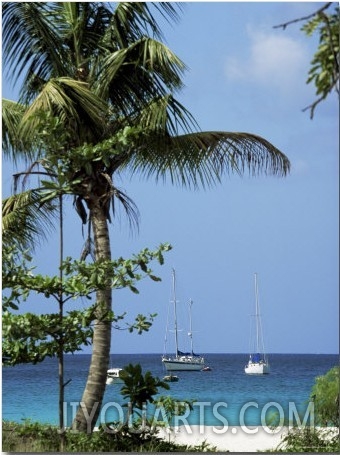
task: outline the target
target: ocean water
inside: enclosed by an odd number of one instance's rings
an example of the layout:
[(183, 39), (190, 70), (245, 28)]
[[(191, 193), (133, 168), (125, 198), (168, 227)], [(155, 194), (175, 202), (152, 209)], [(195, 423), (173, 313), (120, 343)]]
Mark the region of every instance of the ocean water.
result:
[[(180, 381), (171, 383), (169, 392), (160, 388), (160, 395), (170, 395), (175, 398), (196, 400), (193, 411), (187, 416), (172, 423), (178, 424), (225, 425), (262, 425), (264, 419), (267, 424), (273, 413), (286, 420), (292, 416), (301, 420), (308, 414), (308, 398), (316, 377), (324, 374), (339, 362), (339, 356), (333, 355), (270, 354), (269, 359), (272, 372), (268, 375), (258, 376), (249, 376), (244, 373), (244, 366), (248, 358), (247, 354), (206, 354), (206, 363), (212, 370), (208, 372), (175, 372)], [(46, 359), (43, 363), (36, 365), (20, 365), (13, 367), (3, 367), (2, 376), (2, 418), (19, 422), (25, 419), (47, 423), (58, 424), (58, 368), (56, 359)], [(65, 388), (65, 412), (68, 425), (70, 425), (85, 385), (91, 355), (79, 354), (65, 356), (65, 381), (72, 380)], [(162, 378), (165, 374), (160, 354), (111, 355), (112, 367), (123, 367), (128, 364), (140, 363), (144, 372), (151, 371), (153, 375)], [(126, 403), (120, 393), (120, 384), (106, 386), (103, 410), (98, 423), (118, 419), (122, 410), (121, 405)], [(152, 407), (146, 411), (149, 415), (155, 411)]]

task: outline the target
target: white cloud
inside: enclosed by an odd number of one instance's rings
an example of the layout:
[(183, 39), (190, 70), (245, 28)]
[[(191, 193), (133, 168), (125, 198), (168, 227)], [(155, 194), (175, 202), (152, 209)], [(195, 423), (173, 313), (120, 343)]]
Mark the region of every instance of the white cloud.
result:
[(306, 47), (299, 41), (279, 32), (264, 32), (258, 29), (254, 30), (249, 28), (247, 33), (249, 41), (249, 52), (248, 57), (244, 55), (235, 57), (228, 58), (225, 68), (226, 74), (229, 79), (245, 80), (249, 83), (254, 83), (278, 89), (284, 93), (291, 90), (295, 82), (304, 82), (306, 67), (308, 63), (308, 58)]

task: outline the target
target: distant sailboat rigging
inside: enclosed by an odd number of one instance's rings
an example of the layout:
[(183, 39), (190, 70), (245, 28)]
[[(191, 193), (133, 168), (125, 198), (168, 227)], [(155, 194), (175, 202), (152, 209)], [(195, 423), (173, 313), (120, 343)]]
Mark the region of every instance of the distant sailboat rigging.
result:
[[(168, 356), (164, 354), (162, 358), (162, 361), (167, 371), (200, 371), (204, 366), (204, 358), (200, 355), (195, 354), (193, 350), (193, 338), (192, 323), (191, 308), (193, 303), (191, 299), (189, 303), (189, 308), (190, 322), (188, 335), (190, 339), (191, 344), (191, 348), (190, 352), (184, 352), (179, 350), (178, 334), (177, 315), (176, 285), (176, 278), (175, 271), (173, 268), (172, 273), (172, 294), (173, 300), (172, 300), (174, 312), (174, 324), (175, 346), (175, 356)], [(167, 332), (166, 337), (165, 341), (167, 341)], [(167, 331), (168, 333), (168, 326)]]
[(259, 303), (258, 286), (257, 278), (257, 274), (255, 272), (255, 316), (254, 314), (255, 322), (255, 330), (256, 330), (254, 342), (254, 349), (250, 355), (249, 360), (245, 367), (245, 373), (250, 374), (268, 374), (270, 370), (268, 359), (265, 353), (264, 348), (262, 325)]

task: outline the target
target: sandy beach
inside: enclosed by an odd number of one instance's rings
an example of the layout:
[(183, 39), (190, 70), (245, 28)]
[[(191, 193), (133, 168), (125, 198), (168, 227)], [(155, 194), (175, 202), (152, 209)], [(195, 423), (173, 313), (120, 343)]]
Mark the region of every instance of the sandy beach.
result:
[(251, 452), (264, 451), (270, 449), (275, 449), (281, 441), (283, 436), (287, 433), (288, 428), (283, 427), (277, 432), (273, 432), (267, 427), (230, 427), (227, 429), (223, 427), (192, 425), (182, 425), (184, 426), (175, 427), (170, 430), (161, 428), (159, 436), (176, 443), (181, 444), (185, 444), (194, 446), (202, 444), (204, 442), (216, 447), (217, 451), (242, 452)]

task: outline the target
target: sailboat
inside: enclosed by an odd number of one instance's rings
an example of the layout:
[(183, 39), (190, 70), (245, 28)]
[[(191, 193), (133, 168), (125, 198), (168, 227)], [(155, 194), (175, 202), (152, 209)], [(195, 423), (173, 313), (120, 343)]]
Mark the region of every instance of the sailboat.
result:
[[(193, 348), (193, 336), (192, 325), (191, 308), (193, 303), (191, 299), (189, 303), (190, 327), (188, 334), (191, 341), (191, 348), (190, 352), (183, 352), (179, 350), (178, 337), (177, 312), (176, 287), (176, 276), (175, 271), (176, 270), (172, 269), (172, 291), (173, 297), (172, 301), (174, 310), (174, 323), (175, 345), (175, 355), (171, 356), (163, 355), (162, 361), (167, 371), (200, 371), (204, 366), (204, 357), (201, 356), (194, 353)], [(166, 342), (167, 340), (167, 334), (166, 336)]]
[(264, 352), (264, 346), (262, 328), (261, 318), (259, 305), (258, 284), (257, 279), (257, 275), (255, 272), (255, 320), (256, 334), (254, 342), (255, 346), (252, 354), (250, 354), (249, 360), (245, 367), (245, 374), (268, 374), (270, 370), (269, 363), (267, 357)]

